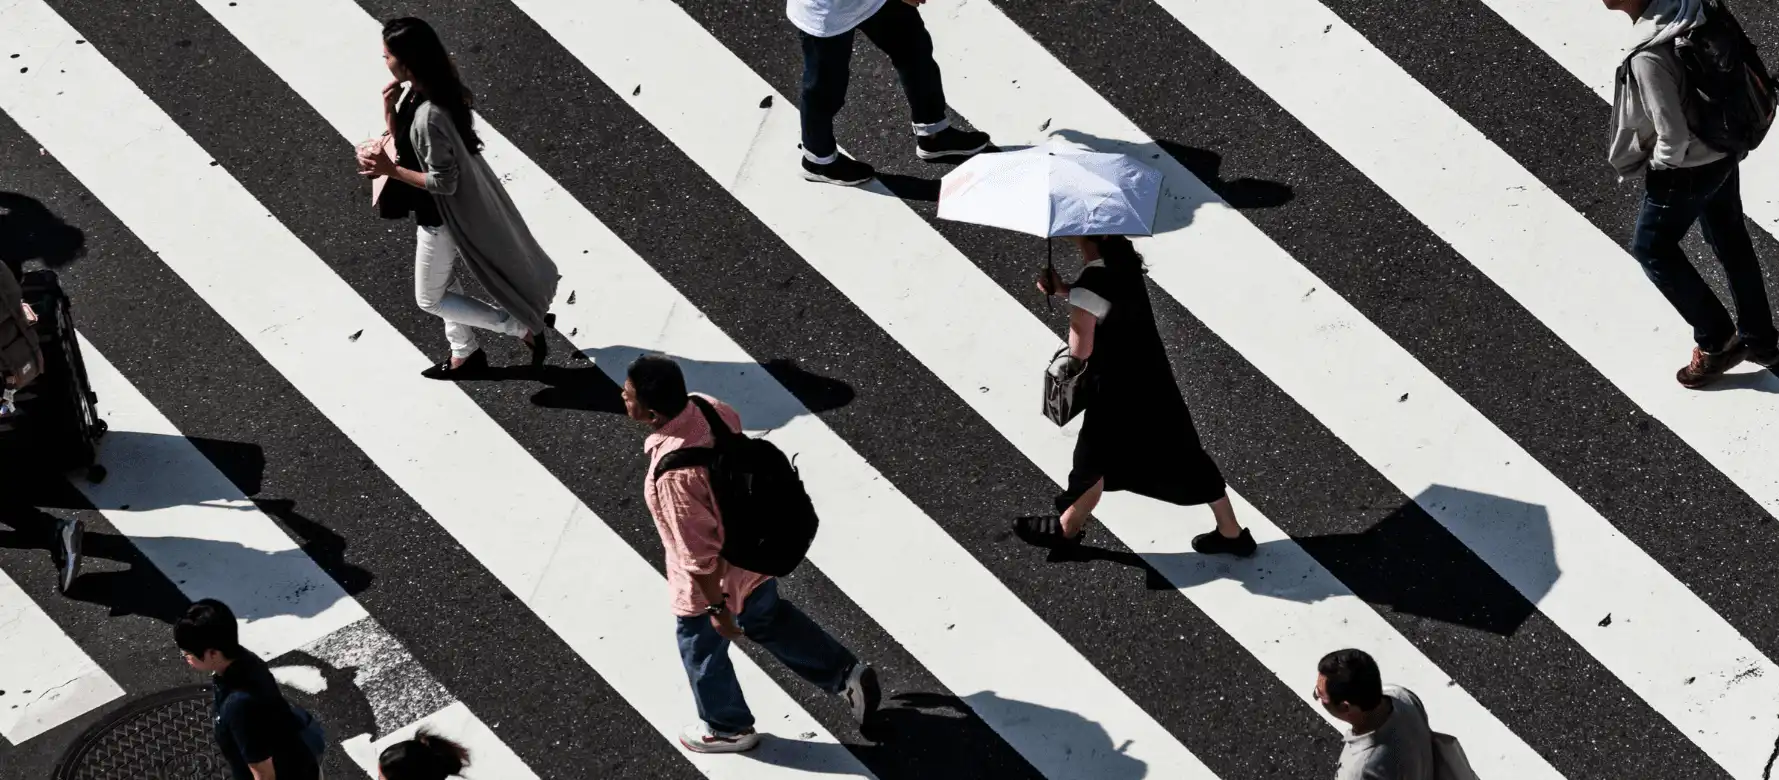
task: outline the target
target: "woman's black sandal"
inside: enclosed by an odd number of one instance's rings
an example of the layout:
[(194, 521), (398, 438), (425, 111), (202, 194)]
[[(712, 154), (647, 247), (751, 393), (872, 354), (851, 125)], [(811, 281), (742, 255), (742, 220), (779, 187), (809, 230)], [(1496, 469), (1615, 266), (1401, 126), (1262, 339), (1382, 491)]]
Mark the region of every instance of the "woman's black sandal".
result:
[(1054, 548), (1067, 548), (1078, 547), (1087, 536), (1088, 528), (1084, 525), (1074, 537), (1068, 537), (1064, 535), (1060, 516), (1049, 515), (1047, 516), (1025, 516), (1017, 518), (1014, 523), (1015, 534), (1027, 542), (1038, 546)]
[(488, 362), (485, 352), (479, 348), (454, 369), (451, 364), (452, 358), (448, 358), (442, 362), (422, 371), (422, 376), (430, 379), (445, 380), (453, 380), (467, 378), (477, 372), (488, 370)]

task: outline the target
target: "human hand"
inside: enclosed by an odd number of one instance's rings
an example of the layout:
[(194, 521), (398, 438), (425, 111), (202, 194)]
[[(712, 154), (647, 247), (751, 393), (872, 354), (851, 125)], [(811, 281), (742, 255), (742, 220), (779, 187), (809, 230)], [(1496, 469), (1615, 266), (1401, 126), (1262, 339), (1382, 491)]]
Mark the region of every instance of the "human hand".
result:
[(1047, 296), (1059, 294), (1067, 291), (1067, 286), (1056, 273), (1054, 268), (1047, 267), (1038, 274), (1037, 285), (1038, 289)]
[(357, 159), (359, 166), (359, 174), (369, 177), (392, 176), (397, 169), (396, 163), (383, 152), (380, 146), (370, 148), (368, 155), (361, 151)]
[(393, 80), (383, 87), (382, 92), (383, 105), (386, 114), (393, 114), (401, 93), (401, 82), (398, 80)]
[(739, 626), (735, 623), (733, 614), (726, 611), (711, 615), (710, 619), (713, 626), (722, 637), (731, 640), (739, 639), (744, 635)]
[(23, 313), (27, 324), (37, 324), (38, 318), (33, 309), (28, 303), (21, 302)]

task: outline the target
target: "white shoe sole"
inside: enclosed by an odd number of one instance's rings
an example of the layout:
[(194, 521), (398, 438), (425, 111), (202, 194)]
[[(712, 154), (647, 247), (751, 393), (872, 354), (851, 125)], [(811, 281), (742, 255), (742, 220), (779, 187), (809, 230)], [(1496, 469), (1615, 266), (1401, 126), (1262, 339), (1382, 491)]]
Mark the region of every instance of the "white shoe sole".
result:
[(806, 181), (830, 184), (841, 186), (859, 186), (867, 183), (873, 180), (875, 176), (854, 180), (845, 180), (828, 177), (805, 170), (803, 173), (803, 177)]
[(747, 738), (733, 742), (694, 745), (682, 736), (680, 740), (683, 747), (692, 752), (703, 754), (717, 754), (746, 752), (758, 746), (761, 737), (756, 733)]
[(990, 146), (992, 142), (987, 142), (971, 150), (951, 150), (936, 152), (929, 152), (922, 149), (917, 145), (916, 154), (919, 159), (926, 161), (956, 157), (966, 157), (973, 156), (982, 152)]

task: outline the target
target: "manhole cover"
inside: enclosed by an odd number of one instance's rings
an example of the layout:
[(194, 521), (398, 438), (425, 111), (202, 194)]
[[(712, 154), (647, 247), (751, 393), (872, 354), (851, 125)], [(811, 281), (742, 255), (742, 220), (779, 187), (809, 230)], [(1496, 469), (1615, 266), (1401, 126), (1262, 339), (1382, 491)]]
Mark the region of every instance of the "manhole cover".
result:
[(143, 780), (231, 780), (228, 764), (215, 745), (211, 715), (212, 691), (206, 686), (188, 686), (145, 696), (111, 713), (76, 738), (55, 769), (54, 780), (114, 780), (118, 778), (139, 778)]

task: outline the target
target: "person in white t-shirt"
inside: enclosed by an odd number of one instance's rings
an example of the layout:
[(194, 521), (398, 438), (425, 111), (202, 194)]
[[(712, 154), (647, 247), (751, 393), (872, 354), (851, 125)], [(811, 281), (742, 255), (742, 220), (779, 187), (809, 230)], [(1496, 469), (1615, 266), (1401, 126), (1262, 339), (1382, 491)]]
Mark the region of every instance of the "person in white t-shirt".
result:
[(918, 158), (925, 160), (968, 157), (986, 149), (990, 143), (987, 133), (953, 128), (947, 115), (939, 68), (933, 57), (933, 43), (916, 8), (927, 0), (787, 0), (787, 15), (800, 32), (804, 63), (801, 97), (801, 111), (804, 178), (813, 181), (856, 187), (875, 178), (874, 168), (840, 153), (833, 130), (834, 118), (844, 105), (849, 80), (854, 31), (859, 31), (890, 58), (909, 101)]
[(1332, 716), (1353, 726), (1351, 734), (1345, 738), (1335, 780), (1435, 780), (1435, 756), (1432, 732), (1423, 704), (1413, 692), (1396, 686), (1383, 686), (1377, 662), (1362, 650), (1346, 649), (1327, 654), (1319, 663), (1314, 697)]

